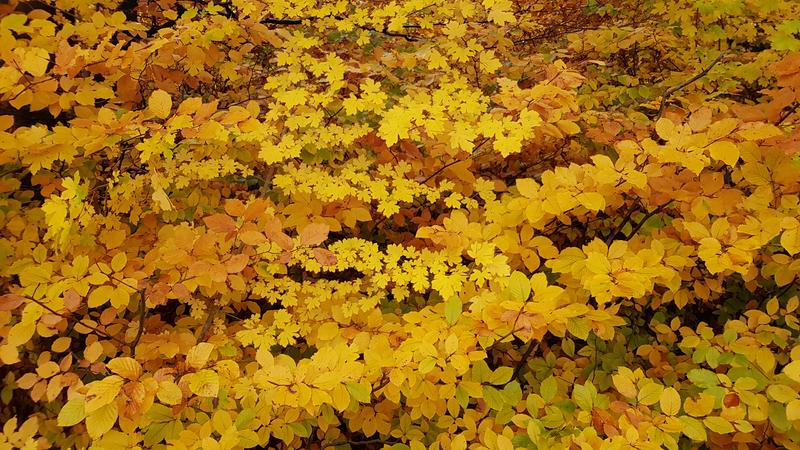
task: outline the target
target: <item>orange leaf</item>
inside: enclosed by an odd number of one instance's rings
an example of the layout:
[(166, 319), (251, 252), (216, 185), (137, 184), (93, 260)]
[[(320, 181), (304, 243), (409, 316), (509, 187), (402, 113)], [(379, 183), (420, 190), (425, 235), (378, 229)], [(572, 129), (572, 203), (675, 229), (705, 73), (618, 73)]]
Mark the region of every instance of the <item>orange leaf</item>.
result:
[(204, 222), (208, 228), (215, 232), (222, 233), (232, 232), (236, 230), (236, 224), (230, 216), (223, 214), (213, 214), (215, 215), (208, 216), (203, 219)]
[(241, 254), (233, 255), (229, 260), (225, 262), (225, 267), (228, 273), (237, 273), (242, 271), (246, 266), (249, 260), (248, 256)]
[(304, 246), (315, 246), (320, 244), (326, 240), (329, 232), (330, 228), (327, 224), (318, 223), (314, 223), (306, 226), (300, 233), (300, 244)]
[(294, 249), (294, 243), (291, 237), (290, 237), (281, 231), (274, 232), (276, 231), (267, 230), (266, 234), (269, 239), (277, 244), (283, 249), (287, 251)]
[(239, 233), (239, 238), (244, 244), (251, 245), (258, 245), (267, 242), (267, 240), (263, 234), (257, 231), (253, 230), (250, 230)]
[(245, 206), (241, 200), (237, 199), (228, 199), (225, 203), (224, 208), (227, 214), (231, 216), (237, 217), (243, 215), (245, 212)]

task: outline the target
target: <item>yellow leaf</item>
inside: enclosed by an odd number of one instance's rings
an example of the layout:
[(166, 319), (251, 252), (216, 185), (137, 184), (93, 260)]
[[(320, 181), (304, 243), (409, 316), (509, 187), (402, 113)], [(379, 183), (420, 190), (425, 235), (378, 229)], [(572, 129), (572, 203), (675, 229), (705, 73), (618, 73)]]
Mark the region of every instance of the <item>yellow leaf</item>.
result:
[(87, 303), (90, 308), (93, 308), (101, 306), (114, 296), (114, 287), (110, 285), (103, 285), (94, 289), (90, 295), (89, 295)]
[(652, 405), (659, 402), (662, 393), (664, 389), (662, 385), (657, 384), (653, 382), (650, 382), (642, 387), (639, 392), (637, 398), (639, 402), (645, 405)]
[(783, 373), (791, 379), (796, 382), (800, 382), (800, 361), (793, 361), (786, 365), (783, 369)]
[(59, 412), (57, 420), (58, 426), (65, 427), (72, 426), (82, 421), (85, 417), (85, 398), (79, 397), (68, 401), (61, 409)]
[(789, 254), (793, 256), (799, 252), (800, 252), (800, 228), (791, 228), (793, 229), (788, 229), (783, 232), (780, 239), (780, 243)]
[(113, 359), (107, 363), (107, 368), (116, 374), (130, 380), (136, 380), (142, 375), (142, 367), (135, 359), (128, 357), (119, 357)]
[(0, 360), (3, 364), (10, 365), (16, 363), (20, 361), (18, 351), (15, 345), (8, 344), (0, 345)]
[(88, 385), (87, 396), (86, 411), (89, 414), (114, 401), (124, 383), (124, 379), (116, 375), (112, 375), (100, 380), (94, 381)]
[(169, 116), (172, 106), (172, 100), (170, 95), (166, 92), (160, 89), (158, 89), (151, 94), (148, 100), (148, 110), (160, 119), (164, 119)]
[(740, 153), (737, 145), (731, 141), (717, 141), (708, 146), (709, 153), (711, 157), (717, 160), (722, 161), (726, 164), (731, 166), (735, 165), (738, 161)]
[(686, 436), (695, 441), (707, 441), (707, 435), (704, 424), (696, 419), (686, 416), (682, 416), (679, 418), (683, 426), (682, 431)]
[(612, 376), (612, 381), (615, 387), (619, 393), (628, 398), (635, 398), (637, 395), (637, 389), (631, 378), (626, 376), (622, 374), (616, 374)]
[(593, 273), (598, 274), (608, 274), (611, 270), (611, 265), (606, 255), (596, 252), (591, 252), (587, 254), (586, 265), (586, 269)]
[(696, 417), (701, 417), (709, 414), (713, 410), (715, 403), (715, 399), (713, 396), (706, 394), (701, 394), (697, 400), (691, 398), (687, 398), (684, 403), (684, 409), (687, 414)]
[(216, 397), (218, 394), (220, 385), (218, 374), (211, 370), (206, 369), (192, 374), (186, 375), (189, 385), (190, 390), (197, 395), (203, 397)]
[(769, 123), (764, 123), (756, 126), (738, 131), (737, 134), (743, 138), (749, 141), (767, 139), (773, 137), (782, 135), (784, 133), (776, 126)]
[(580, 133), (580, 127), (574, 122), (566, 120), (559, 120), (556, 124), (561, 131), (568, 135), (572, 135)]
[(96, 341), (91, 344), (84, 349), (84, 358), (88, 361), (93, 362), (97, 360), (101, 355), (104, 349), (101, 343)]
[(800, 399), (796, 399), (788, 403), (786, 407), (786, 413), (787, 419), (791, 421), (800, 420)]
[(116, 422), (118, 417), (118, 408), (116, 402), (114, 402), (104, 406), (97, 410), (87, 415), (86, 420), (86, 426), (88, 434), (94, 439), (98, 439), (112, 428)]
[(172, 204), (169, 198), (163, 188), (158, 187), (154, 187), (153, 193), (151, 199), (156, 202), (161, 210), (166, 211), (171, 211), (173, 208)]
[(20, 62), (20, 67), (27, 72), (35, 76), (42, 76), (46, 73), (50, 60), (50, 54), (44, 49), (36, 47), (31, 47), (25, 51)]
[(170, 381), (163, 381), (159, 383), (159, 387), (157, 393), (158, 400), (167, 405), (174, 405), (179, 404), (182, 400), (183, 395), (181, 389), (174, 382)]
[(8, 332), (7, 339), (8, 344), (16, 347), (27, 343), (33, 336), (36, 326), (35, 321), (25, 321), (25, 320), (12, 326)]
[(318, 339), (323, 341), (327, 341), (331, 340), (337, 336), (339, 328), (335, 322), (326, 322), (319, 327), (317, 335)]
[(735, 432), (733, 425), (726, 419), (722, 417), (716, 416), (707, 417), (703, 420), (703, 424), (710, 430), (716, 433), (721, 434), (726, 434)]
[(214, 347), (211, 343), (203, 342), (192, 347), (187, 353), (186, 362), (188, 366), (195, 369), (202, 369), (206, 364)]
[(659, 401), (659, 405), (663, 413), (670, 416), (674, 416), (679, 412), (681, 404), (681, 399), (679, 394), (673, 387), (667, 387), (662, 391)]
[(125, 267), (127, 263), (127, 256), (125, 252), (118, 252), (112, 259), (111, 263), (111, 267), (114, 272), (121, 272)]
[(497, 450), (514, 450), (515, 447), (510, 439), (502, 435), (497, 435), (497, 442), (496, 440), (497, 447), (496, 445)]
[(675, 131), (675, 125), (669, 119), (665, 118), (661, 118), (655, 123), (655, 128), (658, 135), (664, 140), (668, 141), (672, 138)]
[(117, 309), (121, 309), (126, 308), (130, 300), (130, 295), (125, 287), (117, 287), (111, 292), (111, 296), (110, 298), (112, 306)]
[(583, 206), (592, 211), (599, 211), (605, 209), (606, 205), (605, 198), (600, 194), (596, 192), (585, 192), (578, 195), (577, 198), (578, 200)]

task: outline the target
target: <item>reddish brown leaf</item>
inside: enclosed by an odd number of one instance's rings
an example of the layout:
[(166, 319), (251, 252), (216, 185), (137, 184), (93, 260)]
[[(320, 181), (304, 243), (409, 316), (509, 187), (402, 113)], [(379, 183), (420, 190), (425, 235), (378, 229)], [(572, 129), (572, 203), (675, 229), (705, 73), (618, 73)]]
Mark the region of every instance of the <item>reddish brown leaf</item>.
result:
[(739, 396), (735, 393), (728, 393), (724, 398), (723, 403), (725, 407), (735, 407), (739, 405), (740, 401)]
[(289, 251), (285, 251), (280, 254), (278, 261), (280, 263), (285, 264), (291, 261), (292, 253)]
[(0, 311), (9, 311), (15, 309), (21, 305), (24, 301), (25, 297), (15, 294), (6, 294), (1, 296), (0, 297)]

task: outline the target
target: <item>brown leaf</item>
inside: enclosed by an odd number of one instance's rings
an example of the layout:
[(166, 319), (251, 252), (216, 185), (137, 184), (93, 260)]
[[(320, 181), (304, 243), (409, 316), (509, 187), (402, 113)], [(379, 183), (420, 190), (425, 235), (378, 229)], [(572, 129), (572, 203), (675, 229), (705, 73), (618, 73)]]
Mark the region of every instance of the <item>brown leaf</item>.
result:
[(739, 396), (735, 393), (728, 393), (724, 398), (723, 402), (724, 406), (729, 408), (739, 406), (740, 402)]
[(331, 266), (337, 264), (337, 257), (330, 251), (326, 249), (317, 247), (313, 249), (313, 253), (316, 260), (323, 266)]
[(81, 305), (82, 300), (80, 295), (74, 289), (70, 289), (64, 293), (64, 305), (67, 310), (72, 311), (76, 311)]
[(309, 247), (318, 245), (325, 241), (331, 228), (327, 224), (319, 223), (313, 223), (306, 226), (300, 233), (300, 244)]
[(186, 299), (190, 298), (191, 293), (187, 287), (181, 283), (177, 283), (172, 286), (172, 292), (177, 298), (182, 299)]
[(202, 219), (208, 228), (215, 232), (222, 233), (226, 233), (231, 232), (236, 230), (236, 225), (232, 218), (225, 214), (213, 214), (215, 215), (208, 216)]
[(10, 311), (15, 309), (21, 305), (24, 301), (25, 297), (15, 294), (6, 294), (1, 296), (0, 297), (0, 311)]

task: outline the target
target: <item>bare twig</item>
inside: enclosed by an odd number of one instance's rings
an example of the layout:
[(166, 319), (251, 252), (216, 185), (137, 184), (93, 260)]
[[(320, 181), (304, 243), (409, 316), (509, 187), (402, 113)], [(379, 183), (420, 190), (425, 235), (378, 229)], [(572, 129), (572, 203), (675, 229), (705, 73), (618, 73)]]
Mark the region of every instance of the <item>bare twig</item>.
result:
[(143, 334), (144, 328), (144, 323), (146, 315), (146, 309), (145, 290), (140, 291), (140, 297), (141, 295), (138, 311), (138, 315), (139, 321), (137, 333), (133, 341), (129, 345), (130, 352), (132, 357), (134, 357), (136, 352), (136, 348)]
[(637, 204), (635, 202), (627, 212), (623, 219), (613, 231), (609, 235), (606, 239), (605, 242), (606, 245), (610, 245), (613, 241), (615, 237), (619, 234), (622, 229), (629, 221), (633, 213), (636, 209)]
[(662, 115), (670, 96), (706, 75), (718, 63), (719, 63), (726, 54), (726, 52), (722, 52), (705, 68), (699, 73), (687, 80), (673, 87), (667, 89), (662, 96), (662, 98), (658, 112), (654, 119), (656, 121), (661, 118)]
[(667, 203), (660, 205), (652, 211), (646, 214), (634, 227), (626, 239), (630, 239), (639, 231), (646, 221), (656, 214), (662, 212), (672, 201), (667, 202)]
[(32, 301), (50, 312), (63, 318), (69, 321), (73, 321), (78, 324), (93, 331), (93, 332), (99, 336), (116, 342), (124, 345), (128, 345), (125, 342), (93, 326), (83, 322), (82, 320), (61, 313), (53, 309), (47, 305), (31, 297), (26, 297), (26, 299)]
[(518, 362), (516, 366), (513, 374), (512, 379), (518, 379), (521, 384), (523, 383), (522, 375), (524, 374), (523, 370), (531, 354), (537, 350), (539, 346), (540, 342), (533, 340), (529, 342), (528, 346)]
[(800, 106), (800, 101), (798, 101), (794, 103), (794, 104), (791, 108), (783, 113), (776, 122), (775, 124), (776, 126), (780, 125), (787, 119), (796, 111), (797, 111)]

